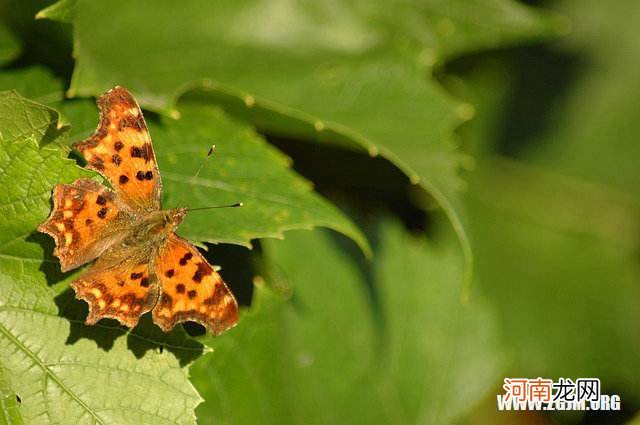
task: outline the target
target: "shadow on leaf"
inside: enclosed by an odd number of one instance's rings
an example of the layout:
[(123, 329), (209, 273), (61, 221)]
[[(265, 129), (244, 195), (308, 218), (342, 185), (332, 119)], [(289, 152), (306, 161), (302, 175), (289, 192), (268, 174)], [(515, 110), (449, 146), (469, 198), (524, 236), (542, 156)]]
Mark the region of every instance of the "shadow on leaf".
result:
[(51, 286), (65, 279), (75, 271), (71, 271), (64, 273), (60, 270), (60, 265), (58, 259), (52, 254), (55, 247), (53, 238), (43, 233), (34, 230), (25, 240), (30, 243), (35, 243), (41, 246), (44, 257), (39, 269), (46, 277), (47, 284)]
[(118, 338), (126, 336), (128, 349), (138, 358), (142, 358), (149, 350), (156, 350), (162, 353), (166, 350), (175, 356), (181, 366), (185, 366), (192, 362), (203, 353), (203, 345), (189, 337), (182, 327), (177, 327), (170, 332), (165, 333), (152, 322), (150, 314), (143, 315), (138, 325), (132, 331), (126, 327), (119, 325), (117, 321), (109, 319), (104, 319), (92, 326), (85, 325), (84, 321), (88, 313), (88, 308), (86, 303), (75, 298), (73, 290), (68, 289), (56, 297), (55, 302), (58, 307), (60, 316), (70, 320), (70, 331), (65, 344), (72, 345), (83, 338), (94, 341), (98, 347), (105, 351), (110, 351)]
[[(411, 184), (409, 178), (388, 160), (379, 156), (374, 158), (367, 155), (333, 146), (280, 137), (267, 137), (269, 141), (293, 160), (293, 169), (314, 184), (314, 190), (333, 202), (363, 216), (372, 216), (380, 212), (390, 213), (401, 219), (407, 229), (414, 233), (423, 233), (432, 238), (436, 229), (430, 214), (414, 202), (418, 189), (416, 185)], [(427, 192), (421, 194), (430, 205), (437, 205)]]
[(127, 332), (127, 328), (118, 325), (115, 320), (102, 320), (95, 326), (85, 326), (84, 321), (88, 312), (87, 304), (83, 301), (77, 300), (72, 289), (67, 289), (55, 298), (55, 301), (59, 311), (59, 315), (70, 320), (70, 332), (65, 344), (73, 344), (83, 338), (93, 340), (99, 348), (108, 351), (112, 349), (116, 339)]

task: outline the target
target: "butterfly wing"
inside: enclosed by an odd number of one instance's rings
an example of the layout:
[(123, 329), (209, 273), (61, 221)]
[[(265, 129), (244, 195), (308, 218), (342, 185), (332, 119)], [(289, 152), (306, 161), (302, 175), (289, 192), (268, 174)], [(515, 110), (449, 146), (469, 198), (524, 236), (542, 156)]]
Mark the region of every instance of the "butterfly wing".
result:
[(165, 331), (169, 331), (178, 323), (188, 321), (196, 321), (207, 327), (212, 333), (216, 335), (234, 326), (238, 319), (238, 308), (236, 300), (220, 276), (192, 244), (172, 233), (163, 247), (161, 247), (154, 261), (155, 274), (160, 286), (161, 294), (160, 298), (152, 313), (154, 322)]
[(84, 156), (88, 163), (88, 168), (97, 171), (107, 178), (120, 196), (135, 209), (147, 211), (160, 209), (161, 181), (150, 136), (140, 108), (131, 94), (124, 88), (117, 86), (98, 98), (97, 104), (100, 110), (100, 122), (96, 131), (90, 138), (74, 145)]
[(158, 300), (159, 288), (155, 277), (150, 271), (150, 251), (141, 248), (133, 250), (115, 246), (103, 254), (86, 273), (71, 284), (76, 293), (76, 298), (84, 300), (89, 304), (89, 313), (86, 320), (86, 324), (91, 325), (104, 318), (112, 318), (129, 327), (135, 327), (141, 315), (151, 310)]
[(115, 193), (95, 181), (87, 179), (80, 179), (71, 184), (56, 186), (53, 193), (53, 209), (49, 217), (38, 227), (39, 231), (49, 234), (54, 238), (56, 246), (54, 253), (60, 260), (62, 271), (66, 271), (77, 267), (94, 259), (111, 246), (125, 236), (126, 219), (130, 214), (129, 208), (120, 201)]

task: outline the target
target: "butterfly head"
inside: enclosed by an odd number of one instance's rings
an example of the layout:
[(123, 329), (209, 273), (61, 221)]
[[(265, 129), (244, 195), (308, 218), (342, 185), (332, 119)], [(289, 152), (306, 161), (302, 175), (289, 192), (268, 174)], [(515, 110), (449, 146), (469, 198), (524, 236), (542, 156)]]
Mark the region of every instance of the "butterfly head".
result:
[(166, 230), (173, 232), (183, 220), (187, 213), (189, 209), (182, 207), (181, 208), (177, 208), (165, 211), (163, 212), (165, 213), (164, 222)]
[(175, 209), (159, 211), (149, 215), (148, 218), (140, 228), (140, 232), (134, 232), (136, 237), (141, 240), (147, 239), (147, 235), (156, 238), (164, 238), (176, 230), (176, 229), (185, 217), (188, 210), (187, 208), (175, 208)]

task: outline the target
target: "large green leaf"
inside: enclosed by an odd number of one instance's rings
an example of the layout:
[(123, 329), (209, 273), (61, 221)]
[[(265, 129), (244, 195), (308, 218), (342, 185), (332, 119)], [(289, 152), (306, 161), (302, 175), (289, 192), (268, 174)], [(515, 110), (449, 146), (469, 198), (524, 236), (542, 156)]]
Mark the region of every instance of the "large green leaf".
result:
[[(202, 351), (202, 346), (186, 339), (183, 332), (178, 331), (165, 335), (146, 324), (128, 332), (112, 324), (103, 323), (89, 329), (81, 324), (86, 312), (85, 304), (71, 299), (69, 291), (62, 292), (65, 278), (50, 255), (52, 244), (50, 238), (35, 231), (36, 226), (49, 214), (51, 189), (54, 184), (71, 181), (88, 174), (62, 155), (58, 145), (65, 134), (58, 129), (56, 112), (19, 96), (14, 92), (1, 92), (0, 97), (0, 207), (0, 363), (2, 394), (0, 418), (15, 420), (20, 416), (28, 423), (96, 423), (101, 424), (124, 423), (195, 423), (193, 410), (201, 400), (188, 380), (185, 366)], [(5, 385), (10, 385), (9, 391), (20, 398), (19, 405), (7, 403)], [(163, 346), (168, 350), (157, 350)]]
[(262, 285), (257, 287), (256, 302), (243, 318), (243, 326), (231, 331), (225, 340), (204, 339), (216, 352), (200, 359), (191, 369), (192, 380), (206, 400), (198, 410), (199, 422), (252, 423), (425, 423), (444, 424), (465, 413), (498, 382), (502, 357), (495, 338), (493, 318), (479, 296), (466, 306), (459, 303), (461, 261), (453, 242), (439, 246), (408, 234), (396, 223), (384, 222), (374, 234), (378, 244), (374, 264), (360, 262), (336, 235), (325, 231), (310, 235), (294, 232), (285, 241), (269, 241), (264, 248), (273, 282), (279, 287), (292, 286), (292, 297), (284, 299)]
[[(308, 2), (294, 3), (283, 1), (264, 3), (250, 0), (243, 3), (210, 2), (205, 5), (194, 3), (178, 6), (171, 2), (138, 2), (127, 9), (111, 2), (78, 2), (74, 19), (78, 61), (71, 89), (74, 94), (95, 95), (117, 82), (129, 84), (146, 95), (142, 98), (147, 106), (162, 110), (169, 110), (185, 84), (208, 78), (230, 89), (236, 89), (294, 109), (304, 115), (331, 112), (323, 104), (336, 99), (311, 96), (312, 92), (296, 93), (297, 85), (303, 85), (312, 90), (321, 90), (341, 85), (347, 75), (355, 84), (358, 74), (366, 81), (371, 73), (385, 69), (384, 81), (407, 83), (407, 90), (417, 84), (411, 74), (399, 74), (393, 67), (414, 68), (423, 49), (432, 49), (433, 55), (447, 57), (480, 49), (496, 48), (526, 39), (538, 39), (564, 31), (564, 21), (508, 0), (484, 0), (444, 2), (436, 0), (425, 2), (400, 2), (392, 7), (386, 2), (365, 2), (342, 1), (331, 5)], [(359, 104), (360, 92), (368, 86), (360, 83), (346, 90), (335, 90), (333, 96), (341, 97), (344, 110), (354, 112)], [(393, 86), (386, 91), (388, 98), (369, 97), (390, 113), (402, 96), (393, 96)], [(135, 40), (116, 30), (130, 25), (137, 29)], [(110, 26), (99, 25), (110, 8), (127, 12), (111, 14)], [(345, 125), (356, 133), (367, 129), (351, 125), (348, 116), (342, 116)], [(153, 23), (146, 18), (151, 6), (156, 13)], [(378, 116), (395, 127), (401, 127), (390, 118)], [(66, 10), (71, 3), (65, 1), (58, 6)], [(321, 115), (315, 119), (332, 119)]]
[[(471, 255), (455, 194), (460, 185), (456, 176), (459, 160), (450, 132), (462, 120), (470, 118), (472, 112), (467, 105), (456, 104), (428, 76), (431, 67), (441, 58), (480, 48), (491, 48), (525, 39), (537, 38), (558, 32), (557, 21), (507, 0), (407, 3), (390, 5), (386, 2), (291, 2), (282, 0), (273, 2), (248, 1), (243, 3), (218, 2), (177, 4), (172, 2), (79, 2), (75, 11), (76, 65), (69, 93), (73, 95), (95, 95), (117, 83), (135, 89), (145, 106), (160, 111), (171, 111), (176, 98), (188, 87), (203, 87), (200, 97), (223, 103), (227, 108), (252, 119), (261, 128), (277, 133), (339, 143), (390, 159), (405, 172), (413, 183), (421, 183), (446, 211), (462, 243), (469, 263)], [(149, 10), (155, 10), (154, 20), (148, 19)], [(130, 28), (136, 28), (135, 37), (131, 37)], [(125, 8), (127, 13), (111, 13)], [(108, 14), (109, 26), (103, 23)]]

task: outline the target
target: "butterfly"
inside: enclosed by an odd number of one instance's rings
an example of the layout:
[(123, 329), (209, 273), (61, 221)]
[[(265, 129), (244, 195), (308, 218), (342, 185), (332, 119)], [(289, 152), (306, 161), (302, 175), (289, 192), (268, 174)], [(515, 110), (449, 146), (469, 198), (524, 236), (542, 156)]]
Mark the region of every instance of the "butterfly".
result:
[(92, 325), (103, 318), (112, 318), (129, 327), (135, 327), (141, 315), (151, 310), (154, 322), (164, 331), (170, 331), (176, 324), (187, 321), (200, 322), (216, 335), (234, 326), (238, 318), (237, 302), (221, 277), (194, 246), (176, 234), (175, 230), (187, 214), (188, 208), (161, 210), (162, 184), (150, 136), (138, 103), (126, 89), (117, 86), (97, 99), (101, 120), (94, 135), (73, 145), (87, 160), (87, 168), (98, 172), (110, 182), (112, 189), (90, 179), (79, 179), (71, 184), (58, 184), (53, 191), (53, 208), (49, 217), (37, 229), (54, 237), (56, 247), (53, 252), (59, 259), (63, 273), (95, 260), (85, 273), (71, 283), (77, 298), (86, 301), (90, 307), (85, 324)]

